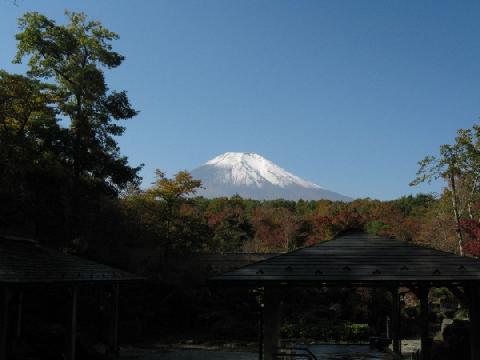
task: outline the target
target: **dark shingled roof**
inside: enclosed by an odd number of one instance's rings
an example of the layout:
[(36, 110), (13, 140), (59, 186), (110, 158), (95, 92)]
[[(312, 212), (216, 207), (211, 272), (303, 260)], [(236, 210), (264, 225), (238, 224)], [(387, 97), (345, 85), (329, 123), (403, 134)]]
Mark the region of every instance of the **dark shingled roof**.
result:
[(110, 267), (106, 265), (84, 259), (47, 248), (33, 241), (0, 237), (0, 283), (8, 283), (12, 284), (76, 282), (111, 281), (117, 281), (140, 280), (141, 278), (127, 272)]
[(264, 260), (210, 279), (216, 282), (230, 282), (238, 284), (262, 285), (276, 282), (292, 284), (303, 282), (363, 284), (378, 282), (389, 282), (410, 284), (420, 282), (439, 283), (460, 283), (474, 281), (480, 281), (480, 261), (474, 258), (464, 257), (384, 237), (375, 236), (362, 233), (354, 233), (339, 236), (331, 240)]

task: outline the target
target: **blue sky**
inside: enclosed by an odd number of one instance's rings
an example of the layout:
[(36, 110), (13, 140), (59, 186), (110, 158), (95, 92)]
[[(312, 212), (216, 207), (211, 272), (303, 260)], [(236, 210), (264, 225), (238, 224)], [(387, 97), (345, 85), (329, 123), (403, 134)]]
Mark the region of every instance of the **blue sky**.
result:
[(21, 73), (25, 67), (11, 64), (15, 51), (16, 18), (26, 11), (38, 11), (63, 23), (63, 10), (83, 11), (121, 36), (113, 46), (127, 58), (123, 66), (107, 73), (111, 89), (126, 89), (140, 115), (126, 124), (127, 132), (118, 142), (133, 165), (145, 163), (143, 174), (146, 186), (152, 181), (154, 169), (160, 168), (170, 174), (183, 169), (191, 169), (225, 151), (256, 152), (294, 173), (330, 189), (350, 196), (389, 199), (420, 191), (439, 191), (439, 185), (410, 188), (408, 184), (415, 174), (418, 161), (426, 155), (436, 153), (440, 144), (453, 141), (456, 129), (473, 125), (480, 114), (480, 1), (364, 1), (196, 0), (144, 1), (132, 0), (60, 1), (0, 0), (0, 68)]

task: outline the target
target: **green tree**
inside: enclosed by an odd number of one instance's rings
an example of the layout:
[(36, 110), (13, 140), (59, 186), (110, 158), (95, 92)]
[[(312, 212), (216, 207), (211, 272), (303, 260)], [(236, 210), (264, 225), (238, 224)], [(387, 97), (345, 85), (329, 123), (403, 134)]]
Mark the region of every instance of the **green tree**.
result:
[(175, 174), (173, 178), (167, 178), (163, 171), (156, 169), (156, 180), (154, 186), (145, 192), (149, 198), (163, 203), (166, 209), (165, 222), (166, 220), (166, 243), (164, 249), (165, 257), (167, 257), (171, 250), (173, 243), (176, 239), (172, 238), (171, 226), (173, 221), (180, 216), (180, 211), (181, 205), (185, 203), (190, 195), (194, 195), (201, 186), (201, 181), (193, 179), (190, 173), (186, 171), (181, 171)]
[(105, 193), (116, 194), (131, 183), (138, 183), (140, 179), (138, 175), (139, 167), (130, 167), (126, 157), (122, 156), (114, 137), (122, 134), (125, 129), (116, 122), (134, 117), (137, 113), (131, 106), (125, 91), (110, 91), (105, 81), (104, 70), (118, 67), (124, 60), (123, 56), (112, 50), (111, 42), (118, 38), (117, 34), (108, 30), (97, 21), (88, 21), (84, 13), (66, 12), (69, 22), (63, 26), (36, 12), (29, 12), (19, 19), (20, 32), (16, 36), (18, 49), (14, 62), (19, 64), (23, 58), (28, 57), (28, 75), (33, 78), (53, 81), (56, 101), (56, 108), (60, 114), (70, 119), (69, 131), (71, 139), (71, 145), (67, 154), (72, 173), (72, 188), (71, 205), (72, 209), (71, 224), (72, 235), (77, 235), (80, 231), (79, 225), (81, 200), (89, 195), (94, 187)]
[(237, 209), (227, 209), (227, 210), (217, 215), (215, 223), (211, 222), (213, 235), (209, 242), (209, 250), (222, 253), (229, 252), (240, 252), (244, 250), (243, 248), (246, 242), (252, 239), (253, 233), (252, 225), (249, 222), (245, 215)]

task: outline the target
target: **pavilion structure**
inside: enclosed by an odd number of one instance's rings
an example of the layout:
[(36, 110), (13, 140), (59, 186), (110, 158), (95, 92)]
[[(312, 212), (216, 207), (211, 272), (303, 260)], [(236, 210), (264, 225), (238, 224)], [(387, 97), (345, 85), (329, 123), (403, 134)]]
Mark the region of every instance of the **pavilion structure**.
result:
[(370, 235), (362, 232), (353, 232), (338, 236), (331, 240), (273, 257), (238, 269), (213, 278), (212, 281), (221, 286), (244, 286), (264, 289), (263, 334), (263, 360), (274, 360), (280, 343), (280, 305), (283, 292), (300, 287), (353, 287), (386, 288), (392, 292), (392, 311), (391, 336), (394, 352), (401, 355), (400, 328), (400, 302), (399, 287), (406, 287), (415, 293), (420, 301), (421, 315), (420, 313), (421, 360), (430, 359), (430, 345), (428, 315), (429, 308), (428, 299), (429, 289), (433, 287), (447, 287), (469, 305), (470, 314), (471, 360), (480, 360), (480, 261), (476, 259), (436, 250), (389, 238)]
[(141, 280), (142, 278), (120, 270), (75, 256), (47, 248), (32, 240), (0, 236), (0, 290), (2, 295), (0, 315), (0, 360), (5, 360), (11, 357), (11, 348), (16, 338), (22, 335), (22, 323), (30, 321), (23, 316), (22, 307), (25, 300), (24, 293), (29, 289), (36, 289), (49, 297), (49, 290), (54, 287), (66, 289), (69, 314), (65, 322), (68, 328), (64, 354), (66, 360), (74, 360), (76, 355), (78, 293), (85, 289), (89, 291), (94, 286), (99, 286), (109, 292), (111, 314), (109, 320), (108, 348), (111, 354), (118, 354), (118, 324), (119, 290), (120, 284), (124, 282)]

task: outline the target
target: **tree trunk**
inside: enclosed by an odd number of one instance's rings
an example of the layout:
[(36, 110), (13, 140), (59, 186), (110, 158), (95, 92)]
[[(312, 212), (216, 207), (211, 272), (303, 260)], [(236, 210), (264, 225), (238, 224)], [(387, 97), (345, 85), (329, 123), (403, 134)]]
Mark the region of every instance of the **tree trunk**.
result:
[(473, 180), (472, 183), (468, 199), (467, 200), (467, 207), (468, 213), (470, 220), (474, 220), (473, 212), (472, 209), (473, 201), (477, 188), (478, 175), (476, 175)]
[(167, 261), (169, 255), (170, 241), (170, 215), (168, 215), (167, 224), (167, 231), (166, 236), (167, 238), (165, 247), (164, 252), (164, 256)]
[(72, 190), (71, 205), (70, 234), (72, 241), (78, 234), (79, 221), (80, 213), (80, 179), (82, 170), (81, 147), (83, 122), (82, 115), (82, 102), (80, 96), (76, 94), (76, 118), (72, 118), (72, 126), (74, 127), (73, 150), (73, 173)]
[(457, 240), (458, 248), (460, 256), (464, 256), (463, 245), (463, 237), (460, 225), (460, 219), (458, 207), (457, 194), (455, 178), (454, 174), (450, 174), (450, 182), (452, 194), (452, 205), (454, 214), (454, 218), (456, 225), (456, 229), (455, 229)]
[(168, 258), (170, 254), (171, 242), (171, 222), (173, 218), (173, 205), (171, 204), (167, 204), (167, 210), (166, 231), (166, 242), (164, 250), (164, 254), (165, 262), (168, 262)]
[(472, 209), (472, 205), (470, 201), (468, 204), (468, 213), (470, 220), (474, 220)]

